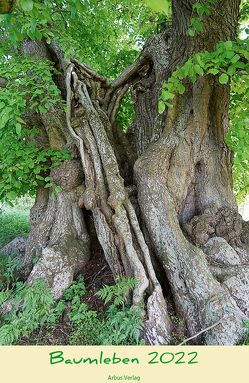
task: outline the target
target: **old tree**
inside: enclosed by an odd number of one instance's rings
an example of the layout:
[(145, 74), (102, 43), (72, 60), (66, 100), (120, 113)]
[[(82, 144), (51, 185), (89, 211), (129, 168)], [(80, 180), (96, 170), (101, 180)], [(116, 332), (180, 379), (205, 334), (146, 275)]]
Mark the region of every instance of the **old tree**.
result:
[[(123, 3), (67, 1), (41, 2), (22, 0), (14, 10), (15, 4), (3, 10), (1, 65), (1, 95), (2, 163), (1, 200), (10, 199), (35, 187), (36, 191), (35, 203), (30, 213), (30, 234), (26, 242), (13, 242), (1, 251), (19, 251), (26, 263), (21, 275), (30, 283), (39, 278), (44, 278), (52, 289), (55, 299), (60, 299), (72, 281), (75, 273), (87, 263), (91, 255), (91, 241), (98, 240), (114, 276), (131, 276), (139, 280), (133, 293), (133, 305), (140, 306), (145, 295), (145, 337), (148, 344), (170, 344), (172, 329), (163, 292), (171, 291), (177, 314), (185, 320), (189, 337), (221, 320), (218, 325), (205, 332), (205, 343), (211, 345), (234, 345), (241, 339), (245, 332), (243, 321), (247, 319), (249, 299), (249, 228), (238, 213), (233, 191), (232, 169), (233, 155), (225, 140), (229, 129), (230, 76), (242, 70), (246, 78), (248, 52), (236, 42), (238, 23), (247, 3), (239, 0), (204, 0), (196, 5), (196, 0), (173, 0), (167, 16), (168, 1), (148, 2), (166, 14), (162, 17), (135, 1), (128, 6)], [(129, 89), (136, 116), (125, 132), (116, 118)], [(118, 60), (114, 53), (114, 49), (131, 59), (121, 72), (114, 80), (115, 67), (108, 79), (103, 69), (113, 60)], [(126, 45), (134, 30), (139, 34), (139, 27), (147, 38), (139, 55), (139, 42), (130, 52)], [(147, 33), (148, 25), (155, 26), (153, 16), (158, 24), (157, 31)], [(239, 138), (246, 137), (246, 125), (241, 124)], [(16, 140), (20, 143), (14, 154), (10, 150)], [(107, 56), (108, 41), (116, 41)], [(246, 169), (246, 158), (241, 158), (237, 152), (237, 163), (242, 161)], [(60, 165), (55, 166), (61, 150), (63, 155)], [(89, 60), (91, 54), (97, 57), (94, 65)], [(150, 16), (151, 24), (144, 22)]]

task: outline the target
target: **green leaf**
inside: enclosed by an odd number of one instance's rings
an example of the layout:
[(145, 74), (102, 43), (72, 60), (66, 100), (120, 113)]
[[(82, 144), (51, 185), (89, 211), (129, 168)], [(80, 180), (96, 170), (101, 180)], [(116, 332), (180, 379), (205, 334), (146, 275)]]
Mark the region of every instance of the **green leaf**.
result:
[(157, 12), (162, 13), (166, 15), (168, 15), (169, 11), (169, 8), (170, 2), (166, 0), (145, 0), (146, 2), (149, 6), (151, 8)]
[(41, 112), (43, 113), (47, 113), (47, 110), (43, 107), (40, 105), (38, 107)]
[(188, 28), (188, 33), (190, 36), (194, 36), (195, 34), (195, 32), (193, 28)]
[(207, 73), (209, 74), (210, 73), (214, 75), (215, 75), (219, 73), (219, 70), (214, 68), (212, 68), (208, 70)]
[(16, 37), (17, 42), (18, 41), (22, 41), (24, 37), (22, 33), (21, 33), (15, 28), (13, 28), (13, 31)]
[(222, 84), (226, 84), (228, 82), (229, 78), (227, 74), (223, 73), (219, 78), (219, 82)]
[(22, 0), (20, 6), (21, 4), (22, 9), (26, 12), (28, 12), (32, 10), (33, 6), (33, 1), (29, 0)]
[(31, 28), (31, 32), (34, 34), (36, 28), (37, 22), (37, 20), (33, 18), (31, 18), (30, 22)]
[[(202, 24), (199, 18), (193, 18), (195, 19), (191, 19), (193, 20), (193, 24), (195, 28), (199, 31), (202, 31), (203, 27), (202, 28)], [(192, 22), (191, 23), (192, 25)]]
[(194, 68), (196, 73), (202, 76), (203, 76), (204, 72), (202, 68), (198, 65), (195, 65)]
[(199, 4), (194, 4), (193, 7), (194, 10), (196, 7), (198, 15), (202, 15), (205, 11), (205, 9), (203, 5)]
[(18, 46), (16, 44), (16, 37), (14, 33), (10, 33), (9, 36), (12, 43), (14, 47)]
[(44, 17), (47, 21), (51, 21), (50, 12), (46, 9), (45, 8), (42, 12), (42, 13)]
[(75, 18), (75, 15), (77, 11), (77, 8), (76, 7), (72, 7), (71, 12), (71, 17), (74, 18)]
[(58, 193), (62, 191), (62, 188), (60, 186), (56, 186), (55, 191)]
[(244, 51), (244, 56), (249, 62), (249, 52), (248, 51)]
[(201, 57), (197, 54), (196, 58), (199, 65), (203, 68), (204, 68), (205, 64), (204, 63), (201, 59)]
[(171, 108), (173, 108), (173, 105), (167, 102), (165, 103), (166, 105), (167, 106)]
[(6, 195), (6, 197), (10, 200), (15, 200), (17, 196), (15, 192), (11, 191), (12, 192), (8, 192)]
[(226, 41), (224, 44), (224, 48), (227, 50), (231, 50), (232, 48), (232, 44), (233, 46), (232, 41)]
[(236, 67), (234, 66), (229, 66), (228, 70), (227, 71), (228, 75), (232, 76), (235, 72), (236, 71)]
[(38, 167), (34, 169), (34, 173), (37, 174), (39, 174), (41, 169), (41, 166), (38, 166)]
[(27, 34), (31, 39), (32, 41), (35, 37), (34, 34), (30, 31), (32, 30), (28, 30), (27, 33)]
[(6, 14), (5, 17), (4, 27), (7, 28), (12, 24), (12, 19), (14, 19), (13, 15), (11, 12), (10, 14)]
[(208, 16), (210, 12), (210, 5), (208, 4), (203, 4), (202, 6), (204, 10), (204, 11), (206, 14)]
[(39, 14), (37, 9), (38, 8), (34, 7), (33, 8), (29, 13), (30, 16), (34, 18), (38, 18)]
[(158, 106), (158, 110), (159, 114), (162, 114), (164, 112), (165, 108), (165, 103), (163, 101), (159, 101)]
[(231, 61), (233, 64), (237, 62), (240, 58), (240, 57), (237, 53), (231, 60)]
[(22, 127), (21, 129), (21, 125), (22, 124), (18, 123), (16, 125), (16, 133), (19, 134), (20, 134)]
[(162, 98), (165, 102), (166, 101), (170, 98), (170, 99), (174, 98), (174, 94), (168, 91), (162, 90)]
[(185, 90), (185, 86), (183, 84), (179, 83), (177, 87), (177, 89), (180, 94), (183, 94)]
[(235, 63), (235, 67), (237, 68), (244, 69), (245, 67), (245, 63), (238, 61)]
[(230, 61), (231, 59), (234, 55), (234, 51), (232, 50), (228, 51), (227, 50), (224, 54), (224, 58), (228, 58)]
[(43, 39), (42, 38), (42, 35), (38, 29), (35, 29), (34, 36), (39, 40)]
[(76, 7), (79, 12), (82, 13), (86, 12), (88, 8), (86, 4), (84, 4), (86, 3), (82, 4), (81, 1), (76, 1), (75, 4)]

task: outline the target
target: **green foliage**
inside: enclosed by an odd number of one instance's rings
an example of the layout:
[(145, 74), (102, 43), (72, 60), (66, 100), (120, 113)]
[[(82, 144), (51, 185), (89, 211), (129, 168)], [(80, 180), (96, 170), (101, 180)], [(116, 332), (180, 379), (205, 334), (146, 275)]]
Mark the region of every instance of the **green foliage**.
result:
[[(192, 9), (192, 13), (190, 22), (190, 26), (188, 30), (188, 32), (190, 36), (194, 36), (195, 35), (195, 31), (201, 32), (203, 30), (200, 16), (206, 15), (208, 16), (210, 12), (210, 4), (207, 3), (210, 3), (214, 3), (218, 1), (216, 0), (208, 0), (208, 2), (203, 2), (205, 1), (201, 0), (199, 2), (193, 5)], [(194, 16), (195, 12), (196, 9), (197, 16)]]
[[(158, 109), (159, 113), (163, 113), (166, 107), (173, 107), (170, 101), (176, 92), (183, 93), (185, 88), (181, 81), (188, 76), (194, 84), (197, 77), (205, 74), (218, 75), (220, 84), (226, 84), (231, 80), (232, 85), (231, 88), (230, 122), (231, 128), (226, 138), (226, 143), (230, 146), (234, 153), (234, 165), (233, 172), (235, 195), (238, 202), (242, 202), (247, 195), (249, 184), (249, 168), (248, 159), (249, 149), (248, 145), (249, 141), (248, 132), (248, 97), (249, 87), (248, 74), (249, 66), (248, 62), (249, 58), (248, 38), (242, 41), (238, 39), (237, 43), (231, 40), (217, 44), (215, 52), (201, 52), (190, 58), (182, 68), (177, 68), (168, 81), (164, 83), (162, 91), (162, 97), (158, 105)], [(202, 30), (201, 18), (210, 15), (211, 3), (216, 3), (218, 0), (208, 0), (208, 2), (202, 0), (192, 6), (192, 13), (188, 32), (190, 36), (194, 36), (196, 31), (201, 32)], [(243, 30), (243, 22), (248, 21), (248, 1), (241, 1), (241, 25)], [(244, 29), (247, 36), (249, 32), (248, 23), (246, 23)], [(149, 0), (151, 4), (154, 2)]]
[(236, 42), (228, 41), (226, 42), (220, 42), (216, 47), (216, 51), (212, 52), (198, 52), (195, 56), (190, 58), (182, 67), (177, 69), (168, 80), (169, 81), (163, 83), (162, 98), (162, 102), (174, 97), (174, 92), (184, 93), (185, 88), (181, 81), (189, 76), (191, 80), (194, 84), (198, 76), (202, 76), (205, 74), (219, 75), (219, 82), (222, 84), (226, 84), (229, 80), (230, 77), (241, 70), (249, 71), (249, 64), (245, 64), (240, 58), (249, 59), (249, 54), (247, 42), (240, 41), (239, 46)]
[(71, 333), (70, 340), (71, 345), (99, 345), (99, 339), (103, 331), (105, 331), (106, 325), (104, 318), (104, 314), (102, 313), (99, 314), (95, 311), (89, 310), (87, 303), (80, 303), (79, 299), (75, 297), (72, 302), (72, 308), (68, 316), (71, 322), (74, 327), (74, 331)]
[(23, 210), (19, 211), (19, 208), (14, 208), (10, 209), (10, 207), (4, 205), (3, 210), (0, 214), (0, 249), (13, 239), (18, 236), (23, 236), (29, 234), (30, 229), (29, 222), (29, 215), (27, 210)]
[[(26, 124), (22, 117), (23, 114), (34, 108), (37, 113), (45, 113), (50, 105), (60, 101), (59, 92), (52, 79), (54, 71), (49, 60), (39, 60), (27, 56), (20, 59), (16, 56), (12, 56), (6, 60), (5, 50), (2, 54), (2, 63), (0, 72), (0, 76), (7, 78), (8, 80), (7, 86), (0, 91), (0, 201), (9, 201), (26, 194), (28, 190), (32, 194), (34, 194), (36, 185), (47, 183), (50, 187), (52, 178), (43, 174), (50, 168), (59, 165), (63, 159), (70, 158), (67, 148), (61, 151), (51, 148), (46, 149), (41, 147), (36, 146), (32, 140), (38, 131), (34, 126), (32, 130), (23, 128)], [(30, 142), (26, 144), (25, 137), (28, 137)]]
[(249, 168), (248, 164), (249, 148), (249, 122), (248, 118), (249, 112), (248, 108), (249, 104), (249, 85), (248, 76), (242, 73), (238, 74), (236, 73), (233, 77), (231, 85), (230, 114), (230, 129), (227, 135), (226, 140), (227, 143), (231, 148), (235, 154), (234, 159), (233, 175), (234, 181), (234, 191), (236, 198), (239, 203), (242, 203), (248, 192), (249, 182)]
[[(51, 2), (46, 1), (42, 2), (29, 0), (33, 8), (29, 10), (22, 8), (22, 1), (19, 6), (24, 12), (17, 9), (10, 15), (4, 15), (0, 16), (3, 20), (3, 29), (9, 38), (8, 42), (17, 47), (23, 39), (28, 37), (32, 39), (36, 38), (40, 41), (42, 37), (50, 44), (52, 39), (58, 42), (65, 53), (65, 56), (68, 60), (71, 56), (80, 58), (79, 60), (91, 65), (95, 69), (114, 79), (126, 65), (134, 60), (134, 54), (138, 56), (138, 49), (145, 40), (147, 36), (155, 31), (156, 25), (153, 27), (149, 20), (151, 12), (147, 7), (143, 7), (141, 1), (131, 0), (129, 2), (121, 0), (117, 3), (107, 0), (103, 2), (92, 1), (68, 0), (58, 0)], [(108, 62), (110, 66), (110, 71), (107, 65)]]
[(184, 323), (184, 319), (180, 318), (177, 318), (179, 317), (173, 315), (169, 310), (168, 313), (168, 314), (170, 318), (176, 325)]
[(122, 310), (119, 311), (118, 308), (113, 305), (111, 305), (108, 310), (107, 321), (107, 330), (102, 332), (100, 339), (102, 345), (108, 345), (136, 344), (140, 343), (139, 342), (140, 330), (142, 330), (144, 326), (142, 319), (143, 317), (140, 310), (134, 307), (127, 307), (123, 306)]
[(16, 341), (21, 336), (28, 337), (30, 332), (36, 329), (40, 326), (42, 327), (46, 321), (53, 323), (56, 321), (56, 311), (53, 307), (54, 303), (51, 290), (43, 280), (38, 279), (30, 286), (22, 282), (15, 282), (15, 290), (6, 290), (0, 292), (0, 305), (9, 305), (13, 308), (3, 317), (0, 330), (0, 345), (9, 345)]
[(170, 11), (171, 5), (171, 1), (167, 0), (145, 0), (147, 4), (148, 4), (150, 8), (154, 9), (156, 12), (166, 14), (164, 15), (168, 15)]
[(65, 309), (67, 301), (71, 301), (71, 309), (68, 315), (69, 320), (73, 327), (73, 330), (70, 335), (69, 343), (72, 345), (95, 345), (99, 344), (100, 333), (105, 330), (106, 326), (103, 313), (98, 313), (89, 309), (88, 305), (85, 303), (81, 303), (81, 298), (85, 295), (86, 291), (83, 275), (78, 275), (77, 281), (73, 281), (72, 285), (65, 291), (63, 298), (59, 303), (57, 307), (57, 311), (59, 312), (59, 309)]
[[(130, 278), (126, 279), (124, 276), (120, 281), (120, 278), (116, 277), (117, 281), (119, 281), (115, 286), (109, 286), (105, 285), (95, 294), (105, 301), (105, 304), (114, 298), (113, 304), (109, 307), (107, 317), (107, 329), (103, 331), (100, 338), (101, 344), (108, 345), (135, 344), (138, 344), (140, 332), (144, 326), (141, 312), (138, 308), (133, 306), (129, 307), (124, 303), (127, 302), (127, 297), (129, 293), (135, 286), (138, 281), (134, 278)], [(122, 305), (122, 309), (118, 310), (117, 305)]]
[(65, 291), (64, 296), (65, 301), (72, 301), (75, 297), (80, 298), (85, 295), (86, 291), (84, 280), (84, 277), (81, 275), (79, 275), (77, 279), (77, 281), (73, 281), (70, 287)]
[(170, 101), (178, 91), (181, 95), (185, 90), (182, 80), (189, 77), (194, 84), (198, 76), (209, 75), (218, 75), (220, 84), (227, 84), (231, 79), (230, 127), (231, 126), (226, 138), (226, 142), (234, 153), (234, 170), (233, 174), (234, 178), (235, 195), (238, 202), (242, 202), (243, 198), (247, 193), (249, 185), (249, 166), (248, 162), (249, 146), (249, 121), (248, 117), (249, 113), (248, 105), (249, 83), (248, 77), (249, 65), (248, 61), (249, 57), (248, 38), (244, 40), (220, 42), (216, 47), (216, 51), (212, 52), (201, 52), (190, 58), (182, 67), (177, 69), (163, 86), (161, 99), (158, 106), (160, 114), (164, 111), (166, 106), (172, 107)]
[(248, 334), (246, 335), (241, 343), (238, 344), (241, 345), (249, 345), (249, 322), (248, 320), (244, 320), (242, 324), (242, 326), (248, 329)]
[[(44, 40), (50, 45), (53, 39), (60, 44), (67, 59), (73, 57), (85, 62), (112, 80), (138, 56), (142, 45), (149, 35), (156, 32), (157, 22), (166, 15), (169, 20), (171, 4), (170, 0), (146, 0), (147, 6), (141, 1), (130, 0), (129, 2), (121, 0), (117, 3), (107, 0), (102, 2), (81, 0), (55, 0), (54, 2), (33, 0), (20, 0), (18, 6), (12, 14), (0, 15), (2, 23), (0, 29), (5, 38), (1, 43), (0, 56), (0, 76), (10, 79), (6, 89), (0, 91), (0, 153), (4, 153), (0, 158), (0, 181), (0, 200), (12, 200), (17, 196), (23, 195), (30, 189), (32, 194), (38, 183), (46, 182), (50, 187), (53, 181), (43, 175), (50, 157), (54, 156), (53, 165), (66, 158), (66, 153), (60, 155), (55, 151), (49, 155), (44, 148), (37, 148), (31, 143), (25, 147), (25, 137), (33, 132), (26, 130), (22, 114), (28, 108), (37, 109), (37, 113), (45, 113), (48, 107), (62, 98), (53, 82), (52, 75), (55, 71), (47, 60), (37, 60), (15, 54), (23, 39)], [(216, 54), (208, 53), (199, 54), (186, 63), (184, 67), (179, 69), (180, 77), (174, 74), (169, 82), (170, 88), (164, 88), (162, 98), (159, 102), (159, 113), (163, 112), (166, 106), (172, 108), (171, 99), (174, 92), (184, 93), (184, 86), (181, 81), (188, 75), (194, 83), (197, 76), (207, 73), (219, 76), (220, 84), (226, 84), (231, 77), (237, 83), (247, 83), (246, 74), (241, 82), (241, 73), (248, 71), (247, 64), (241, 61), (241, 55), (248, 61), (248, 50), (245, 43), (227, 41), (217, 48)], [(237, 199), (241, 200), (248, 188), (247, 146), (243, 144), (246, 140), (237, 136), (243, 134), (240, 122), (233, 119), (231, 135), (226, 139), (235, 152), (235, 186)], [(191, 36), (202, 31), (202, 20), (210, 15), (211, 8), (217, 0), (200, 0), (193, 5), (190, 17), (189, 32)], [(126, 99), (122, 104), (118, 117), (119, 124), (125, 130), (130, 123), (134, 112), (131, 103)], [(246, 27), (244, 32), (248, 33), (248, 1), (241, 1), (241, 25)], [(231, 110), (233, 109), (237, 90), (234, 95)], [(21, 151), (24, 155), (24, 161), (18, 156)], [(244, 130), (248, 129), (243, 121)], [(53, 190), (52, 197), (58, 192)], [(151, 14), (151, 8), (156, 11)], [(245, 90), (245, 102), (247, 96)], [(247, 110), (243, 108), (245, 115)]]
[(21, 61), (19, 56), (12, 53), (9, 57), (9, 45), (4, 44), (0, 50), (0, 60), (1, 68), (0, 75), (8, 80), (7, 86), (1, 90), (0, 97), (0, 129), (3, 129), (10, 120), (14, 120), (14, 125), (18, 135), (21, 131), (21, 124), (26, 124), (21, 117), (22, 113), (35, 108), (36, 112), (46, 113), (46, 110), (50, 108), (50, 104), (54, 104), (57, 102), (61, 102), (60, 93), (58, 89), (55, 85), (52, 79), (53, 74), (59, 74), (53, 67), (51, 62), (45, 58), (37, 60), (37, 57), (30, 57), (27, 55), (23, 55)]
[(121, 106), (118, 113), (117, 118), (117, 120), (119, 124), (124, 131), (126, 131), (128, 127), (132, 122), (134, 118), (135, 114), (133, 105), (132, 104), (130, 96), (130, 92), (127, 92), (124, 97), (122, 101)]
[(117, 284), (112, 286), (104, 285), (103, 286), (95, 295), (99, 296), (102, 300), (105, 300), (105, 304), (110, 301), (114, 298), (113, 306), (115, 307), (116, 306), (122, 304), (123, 306), (126, 301), (127, 303), (127, 298), (129, 293), (135, 286), (137, 282), (139, 281), (134, 278), (129, 278), (128, 276), (127, 280), (124, 276), (121, 280), (118, 276), (116, 278), (118, 283)]
[(11, 254), (7, 256), (0, 255), (0, 290), (5, 290), (5, 289), (9, 290), (10, 286), (18, 280), (15, 271), (19, 270), (23, 265), (23, 264), (20, 259), (16, 258), (16, 254)]
[[(1, 41), (0, 52), (0, 77), (7, 78), (8, 82), (6, 88), (0, 88), (0, 201), (10, 201), (23, 195), (28, 191), (33, 195), (37, 185), (45, 182), (47, 187), (52, 186), (53, 182), (46, 174), (50, 167), (58, 164), (69, 156), (66, 150), (63, 152), (52, 149), (40, 148), (33, 144), (34, 135), (37, 131), (37, 127), (28, 128), (23, 118), (23, 113), (33, 110), (37, 113), (44, 113), (58, 103), (62, 102), (60, 93), (53, 81), (53, 76), (58, 73), (48, 60), (28, 57), (20, 54), (18, 50), (24, 39), (46, 40), (47, 44), (51, 44), (53, 40), (60, 44), (67, 60), (72, 57), (91, 65), (96, 70), (113, 79), (138, 56), (141, 47), (147, 36), (156, 31), (156, 25), (148, 21), (151, 14), (147, 7), (141, 7), (142, 3), (130, 0), (130, 8), (125, 0), (116, 4), (109, 0), (105, 0), (104, 5), (100, 2), (91, 2), (76, 0), (57, 0), (53, 2), (43, 1), (21, 0), (12, 14), (0, 15), (1, 24), (0, 31), (5, 35), (5, 39)], [(123, 103), (119, 115), (119, 122), (123, 129), (127, 128), (134, 112), (130, 102), (126, 99)], [(52, 199), (59, 191), (59, 186), (51, 194)], [(27, 136), (29, 144), (25, 145)]]

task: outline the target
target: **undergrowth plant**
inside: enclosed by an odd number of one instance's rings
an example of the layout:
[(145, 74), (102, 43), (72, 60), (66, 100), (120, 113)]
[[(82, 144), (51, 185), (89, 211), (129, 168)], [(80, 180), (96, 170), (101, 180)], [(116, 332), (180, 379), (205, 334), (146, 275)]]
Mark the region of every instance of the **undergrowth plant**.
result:
[(15, 282), (15, 289), (2, 291), (0, 293), (0, 305), (7, 309), (7, 313), (1, 318), (0, 339), (0, 345), (9, 345), (18, 340), (20, 336), (28, 337), (30, 332), (40, 327), (41, 331), (45, 322), (56, 323), (57, 311), (54, 307), (54, 302), (51, 290), (47, 285), (45, 281), (41, 279), (37, 279), (32, 285), (27, 285), (23, 282)]
[(72, 325), (72, 330), (70, 334), (69, 340), (69, 344), (74, 345), (98, 345), (101, 332), (105, 329), (106, 325), (103, 312), (99, 313), (96, 311), (90, 310), (87, 304), (81, 302), (82, 297), (85, 295), (86, 291), (83, 275), (78, 275), (77, 281), (73, 281), (72, 285), (65, 291), (63, 298), (57, 305), (56, 307), (58, 315), (61, 315), (66, 308), (68, 303), (70, 303), (70, 310), (67, 315), (71, 325)]
[[(125, 276), (121, 279), (117, 277), (118, 283), (113, 286), (104, 285), (95, 295), (98, 295), (101, 299), (105, 300), (105, 304), (113, 299), (113, 303), (109, 308), (107, 312), (107, 326), (106, 331), (103, 331), (100, 338), (101, 344), (108, 345), (137, 344), (139, 343), (140, 330), (142, 330), (144, 326), (142, 319), (142, 314), (140, 309), (133, 306), (129, 307), (127, 298), (131, 290), (133, 290), (138, 280), (131, 278), (126, 279)], [(120, 309), (116, 306), (121, 306), (121, 309)]]
[(89, 306), (85, 303), (80, 303), (80, 301), (76, 299), (72, 303), (72, 308), (68, 315), (69, 318), (74, 328), (70, 335), (69, 343), (72, 345), (98, 345), (100, 337), (102, 332), (106, 330), (106, 323), (104, 319), (104, 312), (99, 313), (96, 311), (89, 310)]
[(244, 320), (242, 325), (244, 325), (242, 326), (248, 329), (248, 331), (247, 335), (246, 335), (241, 343), (238, 344), (241, 345), (249, 345), (249, 320), (245, 320), (245, 322)]
[(23, 266), (23, 264), (20, 259), (15, 255), (17, 254), (11, 254), (7, 256), (4, 256), (0, 255), (0, 290), (9, 290), (9, 289), (11, 285), (14, 281), (17, 281), (17, 277), (15, 272)]
[(103, 310), (99, 312), (91, 310), (88, 304), (82, 302), (82, 299), (86, 292), (84, 277), (80, 275), (65, 292), (63, 298), (59, 302), (55, 302), (53, 298), (52, 291), (44, 280), (38, 279), (31, 285), (18, 281), (15, 271), (22, 267), (22, 264), (14, 254), (9, 256), (2, 256), (0, 259), (0, 304), (1, 310), (6, 313), (2, 316), (0, 310), (0, 345), (9, 345), (14, 344), (22, 337), (29, 337), (32, 332), (38, 329), (38, 335), (36, 335), (36, 344), (39, 344), (43, 329), (61, 321), (66, 308), (69, 309), (67, 314), (71, 330), (68, 341), (72, 345), (96, 345), (100, 344), (107, 345), (138, 344), (140, 333), (143, 327), (141, 310), (133, 306), (129, 307), (128, 301), (128, 297), (138, 280), (132, 278), (119, 280), (117, 284), (113, 286), (105, 286), (95, 294), (101, 297), (106, 303), (113, 299), (113, 303), (107, 311), (107, 315)]
[(124, 276), (122, 279), (118, 276), (117, 275), (116, 279), (118, 283), (117, 284), (112, 286), (104, 285), (103, 286), (95, 295), (99, 296), (102, 300), (105, 300), (105, 304), (110, 301), (114, 298), (114, 300), (113, 305), (116, 306), (121, 304), (124, 305), (125, 301), (127, 304), (127, 300), (129, 292), (134, 289), (135, 285), (139, 281), (134, 278), (127, 278), (127, 280)]

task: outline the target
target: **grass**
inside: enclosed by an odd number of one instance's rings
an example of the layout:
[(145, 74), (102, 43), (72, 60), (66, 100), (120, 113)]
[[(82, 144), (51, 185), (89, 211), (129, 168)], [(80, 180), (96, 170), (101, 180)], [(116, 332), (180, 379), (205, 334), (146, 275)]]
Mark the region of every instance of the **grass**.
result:
[(13, 239), (18, 236), (24, 236), (28, 234), (30, 230), (29, 223), (29, 215), (30, 209), (34, 203), (34, 199), (28, 196), (26, 196), (18, 199), (13, 202), (13, 207), (6, 204), (0, 204), (0, 249)]

